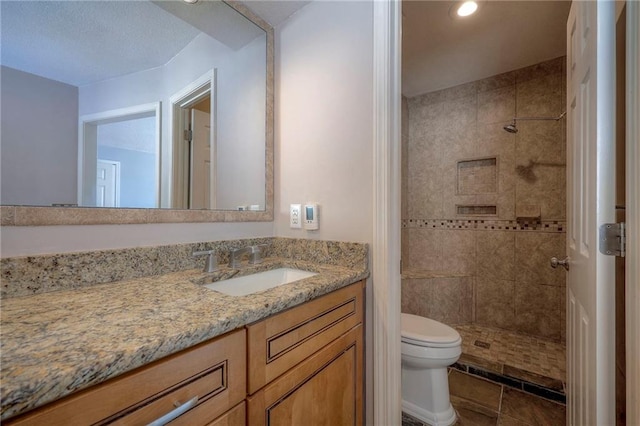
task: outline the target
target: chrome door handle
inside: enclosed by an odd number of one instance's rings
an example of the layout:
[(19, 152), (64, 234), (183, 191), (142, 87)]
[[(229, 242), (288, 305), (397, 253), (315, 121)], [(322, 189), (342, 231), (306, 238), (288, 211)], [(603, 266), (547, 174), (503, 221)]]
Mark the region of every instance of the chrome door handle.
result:
[(555, 269), (559, 266), (565, 267), (563, 268), (568, 271), (569, 269), (569, 257), (567, 257), (563, 260), (560, 260), (555, 257), (552, 257), (550, 261), (550, 266)]

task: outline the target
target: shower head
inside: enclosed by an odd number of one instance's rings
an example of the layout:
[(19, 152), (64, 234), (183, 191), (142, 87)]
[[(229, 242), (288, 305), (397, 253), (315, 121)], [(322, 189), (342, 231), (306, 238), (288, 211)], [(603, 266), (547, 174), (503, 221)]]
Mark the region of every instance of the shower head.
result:
[(510, 133), (514, 133), (512, 134), (518, 133), (518, 129), (517, 129), (515, 121), (514, 122), (510, 124), (503, 127), (504, 130)]
[(559, 116), (555, 117), (514, 117), (512, 123), (503, 127), (504, 130), (510, 133), (518, 133), (518, 130), (516, 126), (516, 121), (520, 120), (529, 121), (558, 121), (566, 115), (566, 111), (560, 114)]

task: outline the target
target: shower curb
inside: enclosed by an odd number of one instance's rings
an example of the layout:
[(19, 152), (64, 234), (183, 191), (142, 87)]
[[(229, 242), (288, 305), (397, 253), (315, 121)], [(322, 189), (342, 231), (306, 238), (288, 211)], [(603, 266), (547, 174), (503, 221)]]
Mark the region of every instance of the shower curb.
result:
[[(451, 367), (451, 368), (503, 385), (519, 390), (562, 404), (566, 404), (566, 395), (565, 393), (543, 385), (501, 373), (493, 371), (471, 364), (456, 362)], [(562, 382), (556, 379), (542, 377), (559, 382), (562, 387)], [(515, 367), (505, 366), (515, 369)]]

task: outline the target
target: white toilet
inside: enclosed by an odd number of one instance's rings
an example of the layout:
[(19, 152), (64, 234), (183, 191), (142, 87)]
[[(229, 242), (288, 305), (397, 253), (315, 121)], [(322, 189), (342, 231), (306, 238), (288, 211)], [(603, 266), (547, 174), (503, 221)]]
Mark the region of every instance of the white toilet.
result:
[(401, 323), (402, 333), (401, 353), (402, 365), (402, 410), (409, 415), (433, 426), (452, 425), (456, 420), (456, 414), (450, 402), (447, 371), (447, 367), (457, 361), (461, 354), (461, 346), (462, 340), (458, 332), (449, 326), (428, 318), (402, 313)]

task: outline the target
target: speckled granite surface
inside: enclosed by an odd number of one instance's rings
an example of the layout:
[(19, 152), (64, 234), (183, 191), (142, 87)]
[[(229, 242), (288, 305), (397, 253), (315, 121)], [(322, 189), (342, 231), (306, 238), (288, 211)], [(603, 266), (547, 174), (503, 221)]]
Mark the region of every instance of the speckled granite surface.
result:
[(230, 250), (250, 245), (266, 244), (265, 257), (273, 256), (355, 268), (366, 267), (367, 258), (366, 245), (355, 243), (283, 238), (257, 238), (251, 239), (233, 240), (163, 246), (35, 256), (8, 258), (0, 259), (1, 283), (0, 298), (18, 297), (55, 291), (79, 288), (99, 284), (164, 274), (194, 268), (203, 268), (204, 258), (194, 258), (190, 255), (195, 251), (212, 249), (217, 252), (219, 265), (228, 264)]
[[(262, 270), (285, 266), (314, 271), (318, 275), (258, 293), (240, 297), (227, 296), (195, 284), (204, 274), (199, 270), (190, 270), (70, 290), (3, 299), (1, 306), (2, 327), (0, 381), (2, 411), (0, 419), (4, 419), (72, 393), (206, 340), (368, 277), (366, 245), (359, 245), (361, 261), (351, 267), (275, 257), (270, 258), (254, 269)], [(217, 276), (221, 277), (235, 274), (224, 266)], [(329, 242), (326, 249), (331, 253), (336, 246)], [(244, 267), (240, 274), (250, 273), (252, 267)]]

